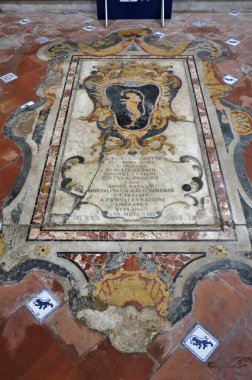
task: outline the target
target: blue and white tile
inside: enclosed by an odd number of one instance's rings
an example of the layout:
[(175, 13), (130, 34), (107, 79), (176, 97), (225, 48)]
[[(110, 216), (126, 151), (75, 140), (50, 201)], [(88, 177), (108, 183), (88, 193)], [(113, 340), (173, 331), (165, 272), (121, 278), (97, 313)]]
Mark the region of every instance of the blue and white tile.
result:
[(201, 324), (197, 323), (194, 327), (189, 333), (183, 340), (181, 344), (187, 349), (199, 360), (203, 363), (205, 363), (219, 345), (220, 341), (204, 328)]
[(48, 289), (44, 288), (43, 290), (36, 294), (33, 298), (28, 301), (25, 305), (38, 321), (41, 322), (53, 312), (60, 306), (60, 302), (57, 299)]
[(3, 82), (8, 83), (18, 78), (18, 76), (11, 72), (9, 73), (8, 73), (0, 77), (0, 78)]

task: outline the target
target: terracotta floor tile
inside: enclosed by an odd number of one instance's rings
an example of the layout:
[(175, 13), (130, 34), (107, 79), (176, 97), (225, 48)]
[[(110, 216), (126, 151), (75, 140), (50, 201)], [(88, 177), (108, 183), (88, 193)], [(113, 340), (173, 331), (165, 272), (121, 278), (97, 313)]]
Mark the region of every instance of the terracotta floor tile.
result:
[[(58, 293), (64, 293), (64, 291), (63, 287), (60, 282), (56, 280), (50, 275), (49, 274), (39, 270), (37, 270), (33, 272), (33, 275), (46, 287), (53, 292)], [(36, 247), (39, 248), (45, 249), (48, 247), (50, 253), (50, 247), (45, 244), (41, 244)]]
[(0, 167), (4, 167), (7, 164), (13, 162), (15, 162), (17, 159), (21, 154), (20, 150), (17, 147), (12, 141), (8, 139), (3, 139), (5, 140), (0, 141)]
[(244, 296), (228, 283), (220, 278), (217, 274), (213, 273), (206, 277), (198, 283), (194, 291), (194, 298), (192, 315), (212, 334), (217, 338), (220, 339), (228, 333), (232, 327), (249, 309), (249, 303), (247, 297)]
[(2, 139), (6, 139), (6, 138), (3, 134), (3, 128), (8, 118), (7, 115), (0, 112), (0, 141), (2, 141)]
[(181, 347), (173, 353), (173, 354), (153, 375), (150, 380), (197, 380), (215, 380), (217, 379), (214, 374), (210, 372), (210, 370), (195, 359), (192, 354)]
[(247, 285), (240, 280), (238, 273), (236, 270), (234, 270), (228, 269), (230, 270), (226, 270), (218, 271), (217, 273), (220, 278), (226, 281), (238, 291), (250, 299), (250, 303), (252, 299), (252, 286)]
[[(56, 298), (62, 303), (64, 303), (65, 299), (63, 286), (56, 280), (53, 277), (46, 273), (42, 271), (34, 271), (33, 273), (34, 275), (43, 286), (44, 287), (48, 288), (51, 292), (53, 292)], [(41, 244), (39, 244), (35, 249), (40, 247), (43, 248), (44, 246)], [(46, 249), (46, 244), (44, 249)]]
[(37, 57), (37, 54), (36, 54), (39, 47), (37, 46), (35, 47), (34, 48), (34, 53), (32, 54), (31, 55), (32, 51), (33, 50), (29, 50), (29, 54), (27, 55), (27, 59), (29, 59), (29, 60), (38, 64), (41, 66), (48, 66), (48, 62), (47, 61), (43, 61)]
[(16, 22), (19, 20), (10, 20), (9, 22), (5, 22), (2, 27), (1, 30), (3, 34), (7, 36), (11, 36), (16, 33), (19, 27), (19, 24)]
[(7, 99), (15, 96), (16, 94), (16, 89), (12, 86), (11, 86), (7, 83), (1, 83), (1, 88), (0, 86), (1, 91), (0, 95), (1, 107), (1, 113), (6, 113), (3, 109), (2, 105)]
[(17, 87), (16, 89), (10, 89), (9, 88), (7, 97), (5, 94), (4, 99), (0, 99), (0, 112), (1, 112), (10, 116), (12, 112), (16, 111), (20, 106), (29, 101), (32, 100), (35, 102), (39, 99), (34, 90), (33, 89), (29, 90), (25, 90), (25, 88), (21, 89)]
[[(25, 74), (30, 73), (35, 70), (41, 67), (41, 64), (34, 62), (22, 55), (18, 57), (19, 59), (15, 56), (15, 59), (11, 60), (12, 61), (8, 63), (8, 72), (13, 72), (19, 77), (20, 77)], [(5, 74), (6, 72), (6, 67), (4, 67), (0, 72), (0, 76)]]
[(47, 71), (46, 67), (41, 66), (37, 69), (33, 71), (30, 74), (29, 72), (21, 75), (16, 81), (15, 84), (15, 88), (21, 89), (24, 90), (36, 90), (37, 88), (40, 84)]
[[(4, 84), (5, 94), (7, 93), (1, 101), (0, 111), (4, 113), (8, 113), (13, 112), (19, 107), (27, 101), (27, 99), (32, 100), (36, 97), (35, 91), (41, 82), (47, 70), (45, 66), (41, 66), (31, 72), (23, 74), (16, 79), (6, 84)], [(17, 75), (17, 72), (13, 73)]]
[(1, 16), (1, 21), (3, 24), (7, 24), (13, 22), (14, 22), (20, 19), (19, 17), (21, 17), (13, 12), (5, 12), (7, 13), (2, 13)]
[(33, 27), (32, 23), (21, 25), (18, 21), (23, 19), (23, 18), (27, 18), (30, 16), (26, 17), (25, 16), (24, 14), (23, 17), (21, 15), (21, 18), (8, 22), (10, 23), (5, 23), (2, 29), (2, 32), (7, 35), (9, 36), (20, 37), (30, 33), (31, 32)]
[(100, 379), (113, 380), (117, 380), (121, 379), (126, 380), (147, 380), (157, 364), (145, 353), (139, 354), (124, 354), (115, 350), (108, 341), (100, 343), (97, 349), (91, 352), (80, 362), (78, 366), (82, 373), (85, 380), (96, 380)]
[[(14, 46), (12, 46), (8, 44), (7, 43), (8, 36), (6, 35), (1, 37), (0, 38), (0, 44), (1, 42), (0, 49), (0, 62), (1, 66), (4, 64), (8, 63), (9, 61), (10, 60), (15, 57), (16, 54), (17, 56), (17, 48), (20, 47), (20, 43), (17, 41), (16, 40)], [(8, 67), (7, 65), (6, 70)]]
[(4, 51), (9, 50), (9, 52), (10, 50), (9, 55), (11, 51), (17, 53), (19, 49), (21, 46), (21, 42), (17, 40), (18, 39), (13, 36), (9, 35), (6, 34), (5, 36), (0, 39), (0, 51)]
[(151, 355), (153, 357), (161, 363), (169, 356), (170, 356), (175, 349), (190, 330), (196, 323), (196, 321), (190, 314), (180, 321), (173, 326), (173, 328), (168, 331), (161, 334), (157, 335), (154, 339), (149, 345), (147, 350)]
[(241, 97), (245, 94), (243, 93), (251, 94), (252, 90), (252, 81), (250, 80), (246, 77), (243, 77), (234, 85), (233, 90), (227, 98), (228, 101), (237, 105), (241, 106), (243, 105), (243, 101)]
[[(2, 76), (10, 72), (12, 72), (17, 75), (16, 71), (21, 57), (16, 55), (17, 56), (13, 56), (13, 59), (8, 62), (8, 64), (1, 64), (0, 69), (0, 76)], [(8, 84), (1, 81), (2, 86), (8, 86)]]
[(20, 380), (63, 380), (79, 380), (83, 379), (77, 368), (74, 365), (65, 353), (61, 350), (53, 343), (48, 350), (42, 353), (42, 354), (35, 362), (30, 365), (28, 370), (26, 371), (24, 375), (20, 377)]
[[(233, 57), (226, 61), (222, 62), (219, 63), (218, 66), (219, 71), (222, 77), (223, 77), (228, 74), (233, 76), (237, 78), (240, 78), (242, 74), (241, 71), (241, 67), (237, 61), (237, 60), (234, 53), (233, 56)], [(232, 51), (230, 51), (229, 54), (232, 55)]]
[[(35, 41), (37, 37), (36, 35), (33, 35), (29, 38), (32, 40), (28, 42), (30, 43), (23, 43), (20, 47), (18, 51), (18, 55), (19, 53), (22, 57), (27, 58), (31, 55), (37, 55), (37, 52), (39, 48), (43, 46), (39, 44)], [(44, 65), (48, 65), (49, 62), (47, 61), (43, 61), (38, 59), (37, 63), (38, 63), (41, 65), (46, 64)]]
[(57, 311), (57, 313), (52, 314), (45, 322), (45, 324), (57, 337), (58, 335), (65, 345), (70, 346), (75, 349), (75, 357), (79, 358), (81, 356), (85, 355), (101, 342), (105, 339), (105, 336), (95, 331), (90, 329), (74, 318), (69, 309), (68, 303), (66, 304)]
[(43, 288), (41, 284), (36, 277), (34, 277), (32, 273), (28, 273), (22, 281), (17, 284), (13, 285), (6, 285), (0, 284), (0, 320), (5, 319), (13, 313), (27, 301), (35, 294)]
[(233, 328), (231, 332), (221, 343), (218, 349), (209, 360), (207, 365), (215, 375), (224, 380), (243, 380), (252, 379), (252, 335), (249, 330), (245, 328), (243, 320)]
[(16, 182), (17, 176), (19, 175), (22, 165), (22, 157), (19, 156), (18, 161), (17, 159), (14, 163), (10, 163), (3, 168), (0, 169), (1, 182), (0, 183), (0, 201), (2, 201), (12, 190)]
[(0, 113), (0, 125), (3, 125), (5, 123), (6, 119), (6, 115), (1, 112)]
[(251, 324), (252, 318), (252, 304), (248, 312), (249, 313), (247, 313), (241, 318), (240, 325), (243, 325), (245, 329), (248, 329), (252, 335), (252, 322)]
[(1, 331), (0, 340), (0, 355), (1, 359), (0, 374), (0, 378), (6, 380), (17, 380), (34, 362), (38, 358), (54, 343), (49, 333), (45, 331), (43, 327), (37, 324), (33, 316), (25, 307), (21, 308), (14, 314), (0, 327)]

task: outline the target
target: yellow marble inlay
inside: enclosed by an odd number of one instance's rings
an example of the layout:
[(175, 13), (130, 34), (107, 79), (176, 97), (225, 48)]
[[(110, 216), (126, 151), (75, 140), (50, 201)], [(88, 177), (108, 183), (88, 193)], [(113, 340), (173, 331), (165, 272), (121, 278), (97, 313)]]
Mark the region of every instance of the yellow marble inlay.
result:
[(175, 42), (167, 40), (166, 41), (162, 41), (162, 45), (166, 48), (161, 49), (163, 48), (157, 44), (159, 43), (157, 41), (156, 46), (153, 46), (155, 42), (152, 42), (153, 45), (151, 45), (142, 41), (136, 41), (136, 42), (140, 48), (147, 53), (153, 55), (167, 57), (173, 57), (182, 54), (188, 47), (191, 43), (191, 41), (182, 42), (182, 43), (178, 42)]
[(251, 133), (252, 133), (252, 120), (251, 116), (244, 112), (235, 110), (230, 112), (230, 116), (232, 121), (232, 124), (236, 132), (241, 135), (247, 135)]
[(3, 234), (0, 234), (0, 258), (3, 257), (4, 257), (5, 253), (5, 245), (4, 238)]
[(48, 256), (46, 255), (50, 253), (50, 247), (46, 244), (41, 244), (36, 247), (35, 248), (34, 252), (39, 256)]
[(229, 95), (230, 91), (230, 87), (222, 82), (215, 73), (211, 64), (210, 62), (204, 61), (203, 63), (203, 67), (204, 83), (207, 87), (209, 89), (210, 95), (217, 109), (222, 110), (223, 108), (220, 101), (223, 98)]
[(155, 307), (160, 316), (165, 316), (165, 313), (171, 301), (170, 293), (166, 290), (167, 286), (164, 282), (155, 275), (143, 270), (133, 271), (120, 271), (120, 270), (115, 273), (110, 273), (106, 275), (98, 282), (94, 286), (93, 295), (97, 307), (100, 308), (106, 305), (113, 305), (119, 307), (130, 305), (134, 305), (139, 309), (146, 307)]

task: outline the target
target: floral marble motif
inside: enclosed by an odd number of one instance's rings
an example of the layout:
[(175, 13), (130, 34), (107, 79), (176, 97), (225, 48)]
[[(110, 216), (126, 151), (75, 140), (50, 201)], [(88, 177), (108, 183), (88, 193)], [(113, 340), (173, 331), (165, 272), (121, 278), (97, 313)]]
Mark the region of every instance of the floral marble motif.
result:
[(50, 247), (48, 245), (44, 244), (42, 244), (38, 245), (35, 249), (35, 254), (37, 254), (39, 256), (47, 256), (48, 254), (49, 252), (50, 254)]

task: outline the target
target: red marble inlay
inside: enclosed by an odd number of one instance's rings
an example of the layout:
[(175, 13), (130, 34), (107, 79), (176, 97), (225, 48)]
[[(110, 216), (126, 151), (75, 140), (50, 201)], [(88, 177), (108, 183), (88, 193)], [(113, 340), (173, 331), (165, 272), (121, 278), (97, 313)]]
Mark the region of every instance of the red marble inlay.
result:
[[(204, 254), (194, 254), (158, 253), (153, 257), (153, 255), (149, 253), (144, 255), (149, 259), (153, 260), (172, 278), (174, 278), (178, 272), (182, 270), (184, 266), (188, 264), (193, 260), (204, 256)], [(74, 262), (79, 265), (81, 269), (85, 271), (86, 275), (90, 278), (95, 274), (97, 268), (101, 268), (105, 264), (107, 253), (58, 253), (58, 256), (62, 257)], [(121, 266), (121, 269), (130, 271), (139, 270), (140, 266), (137, 261), (137, 254), (128, 254), (125, 259)], [(113, 255), (119, 255), (117, 253)]]

